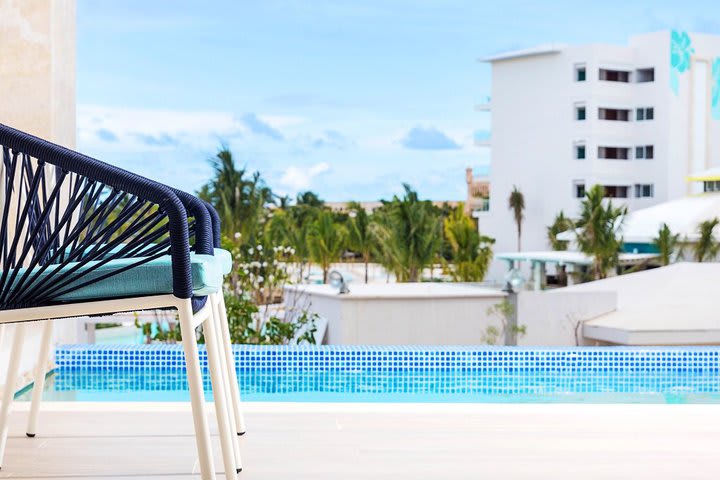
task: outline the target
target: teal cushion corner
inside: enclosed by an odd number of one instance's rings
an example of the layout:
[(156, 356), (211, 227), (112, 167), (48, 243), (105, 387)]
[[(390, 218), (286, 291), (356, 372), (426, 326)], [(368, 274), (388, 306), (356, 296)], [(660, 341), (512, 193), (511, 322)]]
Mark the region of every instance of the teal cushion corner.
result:
[(214, 248), (214, 256), (220, 264), (223, 276), (229, 274), (232, 270), (233, 261), (232, 254), (228, 251), (224, 249), (218, 248)]
[[(128, 269), (98, 281), (63, 294), (53, 299), (55, 301), (68, 301), (97, 300), (117, 298), (147, 296), (173, 293), (172, 263), (170, 256), (166, 255)], [(223, 275), (219, 264), (212, 255), (191, 254), (193, 296), (204, 296), (221, 291)], [(79, 270), (88, 272), (69, 284), (68, 288), (99, 278), (137, 263), (142, 258), (123, 258), (110, 261), (98, 267), (99, 261), (92, 261), (80, 266)], [(62, 275), (77, 267), (78, 263), (69, 263), (58, 270), (51, 267), (45, 270), (36, 281), (40, 281), (48, 275)]]

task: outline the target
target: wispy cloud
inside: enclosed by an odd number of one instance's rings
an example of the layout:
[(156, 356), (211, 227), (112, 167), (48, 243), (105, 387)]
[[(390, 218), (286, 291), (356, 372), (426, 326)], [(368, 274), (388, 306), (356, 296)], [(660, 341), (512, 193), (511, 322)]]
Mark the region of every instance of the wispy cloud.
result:
[(315, 178), (330, 171), (330, 165), (324, 161), (311, 166), (311, 168), (294, 166), (287, 167), (279, 180), (279, 184), (286, 189), (286, 193), (296, 193), (300, 191), (307, 190), (311, 188)]
[(347, 148), (348, 146), (352, 145), (352, 141), (336, 130), (325, 130), (322, 135), (316, 138), (312, 142), (312, 146), (315, 148), (333, 148), (342, 150)]
[(87, 148), (101, 147), (131, 151), (150, 148), (162, 148), (182, 144), (193, 147), (206, 148), (210, 145), (217, 144), (219, 139), (237, 138), (246, 128), (230, 112), (192, 111), (114, 107), (94, 105), (78, 105), (78, 141)]
[(264, 99), (263, 102), (268, 105), (275, 107), (292, 108), (324, 107), (337, 108), (344, 106), (343, 104), (332, 99), (310, 94), (298, 93), (289, 93), (272, 96)]
[(461, 149), (460, 145), (448, 136), (439, 130), (433, 127), (424, 127), (416, 126), (410, 130), (400, 142), (402, 146), (409, 149), (432, 150), (450, 150)]
[(281, 132), (253, 113), (247, 113), (240, 118), (242, 124), (254, 134), (266, 136), (274, 140), (279, 141), (285, 140)]
[(174, 146), (180, 144), (180, 140), (166, 133), (164, 133), (157, 135), (149, 135), (138, 133), (132, 135), (141, 142), (146, 145), (154, 147)]
[(118, 138), (117, 137), (112, 131), (102, 128), (98, 130), (97, 130), (96, 134), (99, 139), (106, 142), (116, 142)]

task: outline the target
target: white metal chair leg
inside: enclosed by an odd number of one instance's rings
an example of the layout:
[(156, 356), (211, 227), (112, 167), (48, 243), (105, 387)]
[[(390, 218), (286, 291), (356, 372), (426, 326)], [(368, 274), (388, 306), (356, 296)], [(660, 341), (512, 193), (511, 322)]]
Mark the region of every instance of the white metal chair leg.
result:
[(220, 325), (220, 331), (223, 336), (223, 344), (227, 366), (226, 370), (228, 375), (235, 419), (236, 423), (236, 430), (238, 435), (243, 435), (246, 431), (246, 427), (243, 413), (238, 380), (235, 365), (235, 358), (233, 353), (226, 308), (222, 292), (216, 294), (219, 313)]
[(0, 324), (0, 349), (2, 349), (3, 341), (4, 343), (5, 329), (5, 324)]
[(227, 366), (223, 337), (220, 327), (220, 321), (219, 310), (216, 296), (212, 295), (207, 299), (212, 309), (212, 320), (215, 326), (216, 336), (218, 340), (218, 350), (220, 361), (220, 367), (225, 394), (228, 416), (228, 424), (231, 431), (232, 445), (234, 453), (236, 466), (239, 473), (242, 469), (242, 460), (239, 446), (238, 435), (235, 434), (236, 426), (235, 414), (232, 401), (231, 388)]
[(182, 336), (182, 341), (185, 354), (189, 389), (190, 393), (196, 441), (202, 480), (215, 480), (215, 471), (212, 458), (210, 439), (210, 434), (206, 412), (202, 378), (200, 367), (197, 343), (193, 326), (193, 315), (191, 302), (188, 298), (178, 307), (178, 311)]
[(52, 338), (53, 324), (51, 320), (43, 322), (42, 329), (42, 337), (40, 347), (40, 351), (35, 371), (35, 375), (32, 393), (31, 407), (26, 431), (26, 435), (31, 438), (36, 436), (38, 416), (40, 406), (45, 382), (46, 373), (45, 369), (47, 365), (52, 342)]
[(14, 339), (10, 357), (5, 385), (3, 392), (2, 404), (0, 406), (0, 469), (2, 465), (7, 442), (8, 432), (8, 423), (10, 410), (14, 397), (16, 382), (20, 367), (20, 359), (22, 352), (25, 336), (26, 325), (24, 323), (16, 324)]
[[(223, 368), (219, 351), (220, 344), (218, 335), (215, 315), (211, 314), (204, 324), (205, 339), (208, 359), (208, 366), (210, 374), (215, 404), (215, 409), (220, 437), (225, 475), (228, 480), (236, 480), (240, 469), (236, 466), (233, 445), (233, 435), (229, 418), (229, 406), (224, 381)], [(211, 303), (210, 308), (215, 311)]]

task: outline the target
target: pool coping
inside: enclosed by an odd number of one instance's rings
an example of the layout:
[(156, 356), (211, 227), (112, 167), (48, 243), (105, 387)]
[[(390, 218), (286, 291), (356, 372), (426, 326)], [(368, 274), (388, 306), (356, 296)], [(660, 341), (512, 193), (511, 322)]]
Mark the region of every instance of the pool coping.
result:
[[(606, 404), (588, 403), (548, 404), (504, 403), (398, 403), (392, 402), (384, 403), (346, 402), (342, 403), (324, 402), (243, 402), (242, 407), (244, 412), (250, 414), (295, 413), (409, 413), (473, 414), (471, 413), (524, 414), (541, 413), (554, 410), (561, 410), (565, 412), (592, 409), (599, 414), (608, 414), (618, 410), (633, 409), (646, 411), (650, 409), (664, 410), (679, 409), (712, 410), (714, 415), (718, 410), (717, 404), (632, 404), (626, 403)], [(191, 412), (190, 402), (108, 402), (55, 401), (42, 403), (42, 410), (53, 412), (97, 411), (104, 412)], [(13, 407), (16, 411), (29, 412), (31, 401), (16, 401)], [(207, 403), (210, 409), (214, 408), (213, 403)]]

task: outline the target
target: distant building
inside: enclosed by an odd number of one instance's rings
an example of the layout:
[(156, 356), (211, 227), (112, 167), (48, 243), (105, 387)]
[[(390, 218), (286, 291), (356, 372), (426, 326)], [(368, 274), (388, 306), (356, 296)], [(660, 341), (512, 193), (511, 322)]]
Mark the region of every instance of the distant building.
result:
[(465, 202), (465, 213), (476, 217), (479, 213), (489, 211), (490, 185), (489, 178), (485, 176), (474, 177), (472, 168), (467, 168), (466, 171), (467, 196)]
[[(491, 63), (493, 80), (491, 99), (475, 108), (492, 114), (492, 134), (476, 136), (476, 145), (491, 147), (491, 162), (489, 208), (478, 217), (483, 234), (496, 238), (495, 250), (509, 252), (516, 248), (516, 227), (507, 203), (514, 184), (524, 193), (526, 207), (522, 229), (522, 247), (530, 251), (547, 249), (546, 228), (561, 210), (571, 217), (576, 215), (580, 201), (588, 188), (595, 184), (603, 185), (607, 197), (626, 204), (631, 211), (702, 192), (703, 185), (686, 183), (686, 176), (720, 166), (720, 36), (672, 31), (631, 36), (628, 45), (548, 45), (495, 55), (482, 60)], [(503, 270), (497, 263), (491, 270), (491, 278), (503, 275)], [(719, 183), (705, 185), (706, 189), (720, 187)]]
[[(486, 212), (489, 207), (490, 184), (487, 176), (473, 176), (473, 169), (468, 167), (466, 171), (467, 196), (464, 202), (465, 213), (476, 217), (481, 212)], [(348, 206), (349, 202), (325, 202), (325, 205), (335, 212), (345, 212), (349, 211)], [(359, 203), (366, 212), (371, 213), (382, 205), (382, 201), (364, 201)], [(443, 200), (439, 201), (432, 201), (432, 204), (440, 208), (445, 206), (456, 207), (462, 202), (457, 200)]]
[[(336, 212), (346, 212), (350, 211), (348, 206), (350, 202), (325, 202), (325, 206)], [(383, 205), (382, 201), (365, 201), (361, 202), (358, 202), (366, 212), (371, 213)], [(431, 203), (435, 206), (441, 208), (446, 205), (455, 208), (462, 202), (453, 200), (451, 201), (432, 201)]]

